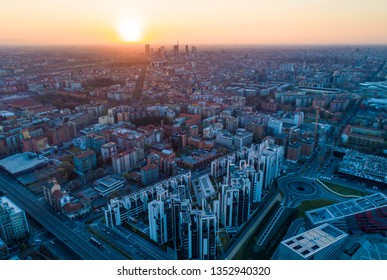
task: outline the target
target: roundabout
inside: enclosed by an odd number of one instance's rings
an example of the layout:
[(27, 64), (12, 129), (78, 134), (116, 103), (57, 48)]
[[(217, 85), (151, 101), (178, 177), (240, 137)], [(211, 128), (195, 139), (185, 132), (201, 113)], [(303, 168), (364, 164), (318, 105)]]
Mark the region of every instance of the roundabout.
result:
[(316, 188), (311, 183), (303, 181), (298, 180), (296, 181), (292, 181), (288, 183), (287, 188), (289, 191), (291, 193), (295, 195), (301, 195), (303, 196), (308, 195), (312, 195), (316, 192)]
[(278, 181), (278, 185), (279, 189), (283, 192), (283, 205), (286, 207), (294, 208), (301, 204), (304, 201), (309, 200), (313, 200), (326, 199), (336, 201), (343, 201), (344, 199), (330, 192), (325, 189), (320, 185), (313, 180), (302, 176), (292, 175), (294, 176), (287, 176), (281, 177)]

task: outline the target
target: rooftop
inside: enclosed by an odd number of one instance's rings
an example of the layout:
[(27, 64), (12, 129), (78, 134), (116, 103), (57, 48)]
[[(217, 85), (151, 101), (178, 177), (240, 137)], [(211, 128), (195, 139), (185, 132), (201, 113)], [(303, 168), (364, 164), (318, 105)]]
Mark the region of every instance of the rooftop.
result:
[(141, 170), (146, 172), (147, 171), (158, 168), (159, 167), (155, 164), (148, 164), (142, 168), (141, 169)]
[(84, 159), (82, 158), (88, 157), (94, 155), (95, 155), (95, 151), (93, 150), (90, 150), (83, 152), (75, 156), (75, 157), (79, 159)]
[(24, 211), (6, 196), (2, 196), (1, 198), (0, 196), (0, 205), (3, 209), (5, 207), (10, 209), (13, 213), (19, 213)]
[(209, 177), (209, 174), (206, 174), (206, 175), (199, 177), (199, 182), (201, 189), (202, 192), (204, 197), (206, 198), (213, 195), (216, 195), (216, 193), (211, 181)]
[(305, 214), (314, 225), (327, 222), (341, 218), (353, 215), (367, 211), (377, 209), (383, 207), (387, 207), (387, 198), (384, 194), (380, 193), (376, 193), (371, 195), (347, 201), (316, 209), (308, 211)]
[(19, 153), (0, 160), (0, 167), (1, 167), (9, 172), (9, 173), (14, 174), (26, 171), (35, 168), (39, 166), (44, 165), (49, 163), (49, 159), (47, 157), (41, 156), (38, 157), (35, 153), (25, 152), (27, 153)]
[(109, 175), (95, 181), (95, 185), (102, 185), (108, 187), (109, 187), (117, 183), (119, 183), (123, 182), (123, 179), (117, 176), (111, 175)]
[(144, 135), (134, 130), (123, 128), (116, 128), (118, 129), (114, 129), (113, 135), (114, 134), (120, 137), (128, 139), (134, 139), (139, 138), (143, 136)]
[(111, 147), (116, 146), (116, 143), (114, 142), (109, 142), (102, 145), (103, 148), (107, 148)]
[(306, 259), (328, 246), (348, 236), (348, 234), (328, 224), (324, 224), (322, 225), (297, 235), (290, 238), (281, 242), (282, 244)]

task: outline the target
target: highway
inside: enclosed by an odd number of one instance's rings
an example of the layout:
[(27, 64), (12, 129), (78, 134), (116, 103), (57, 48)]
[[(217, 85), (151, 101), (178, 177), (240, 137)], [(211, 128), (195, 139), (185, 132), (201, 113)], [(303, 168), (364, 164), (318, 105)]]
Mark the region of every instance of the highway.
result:
[(82, 238), (61, 221), (43, 205), (38, 201), (35, 195), (30, 192), (22, 185), (12, 178), (0, 173), (0, 191), (8, 197), (21, 208), (55, 236), (78, 255), (81, 259), (88, 260), (104, 260), (109, 259), (104, 254), (92, 245), (89, 241)]
[(135, 233), (121, 226), (118, 226), (112, 229), (114, 232), (124, 238), (123, 242), (127, 248), (127, 246), (131, 247), (131, 251), (138, 253), (146, 259), (151, 260), (168, 260), (168, 254), (164, 251), (155, 245), (151, 243), (139, 236)]

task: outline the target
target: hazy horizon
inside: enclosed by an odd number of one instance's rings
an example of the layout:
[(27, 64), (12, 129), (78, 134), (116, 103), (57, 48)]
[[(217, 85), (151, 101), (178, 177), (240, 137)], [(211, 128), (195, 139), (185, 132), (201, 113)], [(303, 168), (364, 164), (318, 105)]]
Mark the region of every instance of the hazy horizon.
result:
[(313, 1), (301, 0), (286, 1), (282, 0), (243, 0), (239, 1), (225, 0), (220, 4), (203, 0), (192, 1), (180, 1), (166, 0), (162, 2), (155, 0), (136, 2), (120, 0), (100, 1), (85, 0), (80, 2), (75, 0), (59, 1), (36, 0), (32, 2), (25, 0), (16, 0), (3, 3), (0, 13), (0, 25), (4, 27), (0, 31), (0, 45), (68, 45), (121, 44), (125, 42), (161, 45), (172, 44), (178, 41), (185, 45), (348, 45), (387, 45), (387, 2), (383, 0), (368, 1), (364, 0), (317, 0)]

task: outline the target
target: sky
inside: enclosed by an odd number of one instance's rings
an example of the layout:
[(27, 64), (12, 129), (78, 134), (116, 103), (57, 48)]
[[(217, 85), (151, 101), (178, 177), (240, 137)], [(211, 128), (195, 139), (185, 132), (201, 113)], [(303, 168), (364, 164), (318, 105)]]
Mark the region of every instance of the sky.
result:
[(244, 44), (264, 45), (269, 44), (387, 44), (387, 0), (188, 0), (32, 0), (2, 0), (0, 7), (0, 44), (117, 44), (128, 43), (173, 44), (177, 42), (184, 44)]

